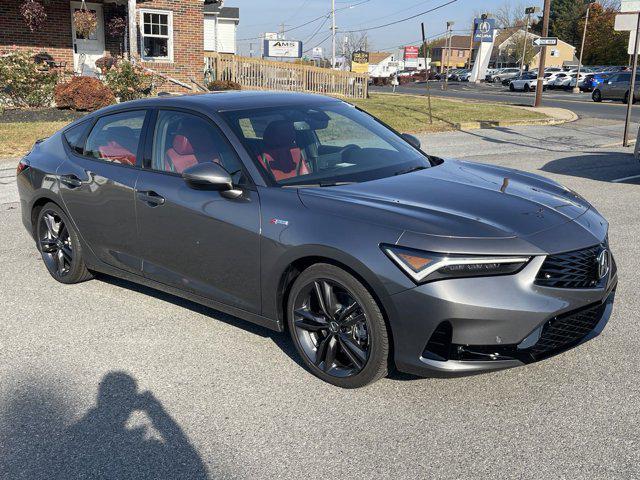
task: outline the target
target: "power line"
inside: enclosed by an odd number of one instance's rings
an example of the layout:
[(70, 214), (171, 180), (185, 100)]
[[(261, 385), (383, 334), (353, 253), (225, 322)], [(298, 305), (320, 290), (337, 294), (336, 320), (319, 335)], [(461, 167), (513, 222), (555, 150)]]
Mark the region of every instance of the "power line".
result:
[[(366, 22), (371, 22), (382, 19), (388, 18), (407, 11), (424, 4), (433, 2), (435, 0), (425, 0), (413, 5), (382, 16), (369, 19), (363, 21), (353, 26), (359, 26)], [(345, 27), (348, 28), (350, 27)]]
[(342, 33), (353, 33), (357, 32), (368, 31), (382, 28), (404, 22), (432, 12), (454, 3), (455, 3), (459, 0), (451, 0), (430, 9), (408, 17), (395, 21), (384, 24), (366, 28), (350, 30), (346, 31)]

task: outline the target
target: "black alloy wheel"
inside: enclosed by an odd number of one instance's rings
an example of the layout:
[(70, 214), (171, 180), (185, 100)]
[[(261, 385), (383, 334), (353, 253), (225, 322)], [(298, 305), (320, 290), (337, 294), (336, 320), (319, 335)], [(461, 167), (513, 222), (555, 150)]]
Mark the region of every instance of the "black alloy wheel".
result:
[(320, 378), (340, 387), (351, 388), (363, 386), (386, 375), (388, 364), (388, 338), (384, 319), (375, 301), (364, 286), (348, 273), (332, 265), (317, 264), (304, 271), (294, 284), (290, 293), (288, 322), (291, 335), (298, 351), (309, 369)]
[(40, 247), (45, 263), (50, 271), (54, 271), (59, 278), (69, 274), (73, 263), (73, 249), (69, 232), (63, 220), (54, 211), (46, 211), (41, 217), (40, 233), (39, 237)]
[(82, 250), (78, 238), (67, 217), (57, 205), (50, 203), (41, 210), (38, 216), (36, 229), (37, 245), (46, 266), (53, 278), (62, 283), (68, 284), (81, 282), (93, 277), (87, 269), (82, 258)]
[(602, 100), (602, 98), (600, 90), (596, 89), (597, 90), (594, 90), (592, 94), (592, 98), (594, 102), (601, 102)]

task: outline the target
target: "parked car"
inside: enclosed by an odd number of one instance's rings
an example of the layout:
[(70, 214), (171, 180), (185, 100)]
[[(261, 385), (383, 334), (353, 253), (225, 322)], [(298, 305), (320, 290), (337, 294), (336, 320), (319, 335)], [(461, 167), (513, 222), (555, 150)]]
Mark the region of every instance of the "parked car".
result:
[[(592, 93), (592, 97), (593, 101), (598, 102), (605, 100), (620, 100), (627, 105), (629, 98), (631, 72), (622, 71), (621, 73), (612, 74), (609, 78), (594, 89)], [(640, 97), (640, 74), (636, 73), (634, 94), (632, 100), (634, 104)]]
[[(523, 76), (510, 81), (509, 87), (510, 91), (522, 91), (526, 92), (533, 91), (537, 88), (537, 75), (533, 75), (524, 75)], [(546, 79), (543, 78), (543, 89), (547, 90), (546, 89), (548, 83)]]
[(494, 83), (499, 83), (505, 80), (510, 80), (520, 74), (520, 68), (505, 68), (498, 73), (492, 76), (490, 81)]
[(563, 89), (568, 86), (571, 80), (571, 74), (567, 72), (558, 72), (555, 77), (554, 80), (549, 82), (549, 88), (554, 89)]
[(578, 77), (577, 73), (576, 75), (571, 75), (571, 79), (567, 88), (571, 89), (575, 88), (576, 84), (577, 84), (580, 89), (581, 90), (585, 90), (586, 84), (587, 79), (590, 74), (586, 74), (580, 73)]
[(610, 77), (610, 74), (600, 72), (597, 73), (589, 74), (585, 80), (584, 87), (584, 91), (592, 91), (596, 89), (600, 85)]
[[(551, 180), (531, 173), (465, 161), (445, 160), (424, 153), (416, 136), (395, 133), (367, 114), (338, 99), (306, 94), (247, 91), (147, 99), (119, 104), (91, 113), (39, 143), (18, 163), (17, 182), (24, 226), (32, 235), (47, 270), (55, 280), (68, 285), (88, 280), (97, 272), (120, 277), (209, 306), (279, 332), (287, 331), (305, 366), (321, 379), (342, 387), (361, 387), (386, 375), (390, 364), (412, 374), (476, 372), (517, 366), (541, 360), (585, 342), (601, 332), (611, 313), (617, 281), (616, 266), (607, 242), (607, 221), (581, 196)], [(53, 296), (82, 295), (82, 290), (61, 290)], [(64, 298), (50, 298), (53, 303), (64, 304)], [(101, 313), (88, 307), (87, 316)]]
[(451, 75), (451, 80), (456, 81), (468, 81), (469, 77), (471, 71), (468, 69), (460, 69), (455, 71), (456, 72)]

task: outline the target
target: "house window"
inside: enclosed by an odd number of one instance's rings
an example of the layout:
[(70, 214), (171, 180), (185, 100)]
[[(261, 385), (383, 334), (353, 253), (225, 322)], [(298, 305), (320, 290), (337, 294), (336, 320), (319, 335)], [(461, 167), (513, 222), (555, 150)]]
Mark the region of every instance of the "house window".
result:
[(173, 61), (173, 13), (169, 11), (151, 10), (143, 9), (140, 11), (141, 17), (141, 55), (143, 60), (158, 61)]

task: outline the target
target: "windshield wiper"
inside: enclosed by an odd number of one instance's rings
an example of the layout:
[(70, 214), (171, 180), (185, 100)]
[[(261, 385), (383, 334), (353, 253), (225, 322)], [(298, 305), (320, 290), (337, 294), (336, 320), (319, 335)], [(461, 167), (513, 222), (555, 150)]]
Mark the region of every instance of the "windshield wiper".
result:
[(396, 172), (394, 175), (395, 176), (409, 173), (426, 169), (429, 167), (421, 166), (415, 166), (410, 168)]

